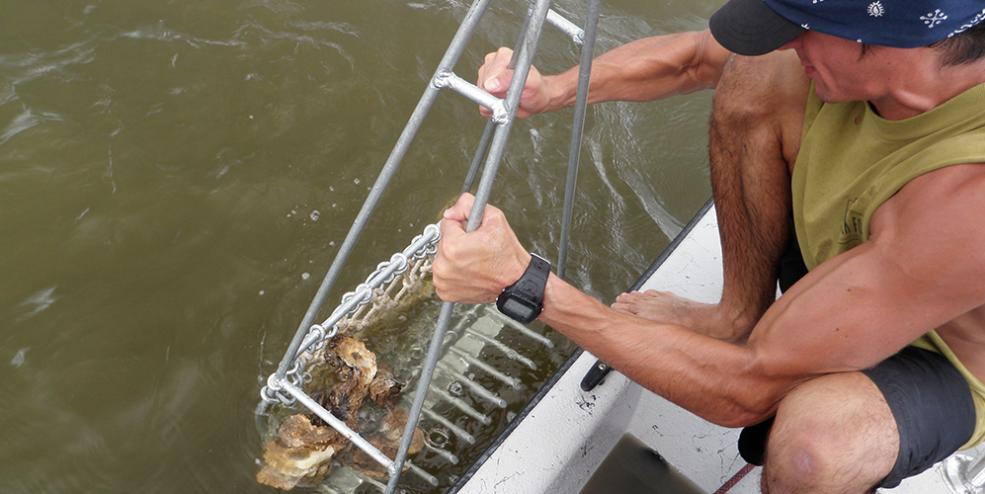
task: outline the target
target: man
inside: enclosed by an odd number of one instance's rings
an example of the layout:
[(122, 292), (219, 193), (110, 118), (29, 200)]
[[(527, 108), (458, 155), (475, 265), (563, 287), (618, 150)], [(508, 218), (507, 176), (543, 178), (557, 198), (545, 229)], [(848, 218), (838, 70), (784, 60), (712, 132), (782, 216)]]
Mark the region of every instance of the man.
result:
[[(750, 461), (765, 460), (763, 488), (767, 492), (856, 493), (894, 486), (960, 448), (978, 444), (985, 435), (985, 236), (985, 108), (985, 14), (981, 1), (731, 0), (710, 19), (710, 32), (678, 34), (633, 42), (599, 57), (593, 65), (590, 101), (646, 100), (715, 86), (709, 145), (713, 187), (724, 255), (725, 288), (719, 305), (701, 305), (656, 292), (621, 295), (611, 309), (552, 275), (541, 285), (530, 275), (540, 264), (527, 253), (498, 209), (488, 206), (480, 228), (468, 234), (463, 229), (474, 198), (465, 194), (445, 215), (433, 279), (441, 298), (474, 304), (498, 299), (508, 313), (514, 290), (544, 287), (540, 319), (641, 384), (714, 423), (745, 427), (739, 448)], [(531, 71), (521, 104), (523, 116), (553, 110), (574, 101), (575, 69), (553, 77)], [(790, 213), (808, 272), (773, 303), (778, 263), (790, 237)], [(505, 69), (510, 53), (502, 48), (479, 70), (479, 85), (500, 95), (512, 75)]]

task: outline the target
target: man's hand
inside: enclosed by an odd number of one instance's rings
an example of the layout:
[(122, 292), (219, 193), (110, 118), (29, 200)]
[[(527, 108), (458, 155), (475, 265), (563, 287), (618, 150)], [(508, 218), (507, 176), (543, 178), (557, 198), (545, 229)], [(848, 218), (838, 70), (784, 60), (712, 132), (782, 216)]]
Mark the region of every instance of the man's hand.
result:
[[(486, 55), (484, 64), (479, 68), (477, 85), (498, 98), (504, 98), (513, 76), (514, 70), (508, 68), (513, 52), (510, 48), (501, 47), (496, 51)], [(535, 67), (531, 66), (521, 97), (520, 106), (516, 115), (521, 118), (547, 111), (550, 101), (548, 87), (545, 79)], [(480, 114), (487, 118), (492, 114), (486, 107), (480, 107)]]
[(475, 199), (471, 194), (466, 193), (450, 208), (446, 210), (440, 223), (441, 237), (433, 267), (433, 280), (437, 294), (445, 301), (469, 303), (486, 303), (495, 300), (505, 287), (510, 285), (520, 278), (530, 261), (530, 256), (525, 250), (510, 227), (502, 211), (488, 204), (485, 208), (481, 225), (475, 231), (467, 233), (465, 227)]

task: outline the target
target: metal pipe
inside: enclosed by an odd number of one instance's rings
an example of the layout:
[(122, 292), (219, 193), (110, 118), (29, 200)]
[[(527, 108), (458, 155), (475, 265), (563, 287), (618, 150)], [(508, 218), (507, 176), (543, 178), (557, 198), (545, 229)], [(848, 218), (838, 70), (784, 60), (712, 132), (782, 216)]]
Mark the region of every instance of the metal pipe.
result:
[(531, 330), (524, 325), (514, 320), (491, 308), (487, 308), (485, 315), (493, 319), (504, 326), (514, 329), (528, 337), (535, 340), (549, 348), (553, 348), (554, 346), (553, 342), (546, 337)]
[(464, 193), (469, 192), (471, 189), (479, 169), (486, 154), (494, 131), (496, 127), (496, 122), (490, 119), (486, 124), (479, 143), (460, 192)]
[(497, 369), (493, 366), (485, 362), (463, 350), (452, 345), (449, 350), (463, 359), (466, 363), (479, 369), (512, 388), (519, 389), (520, 383), (517, 379), (507, 375)]
[(976, 489), (980, 489), (985, 486), (985, 454), (981, 454), (969, 468), (967, 475), (968, 482), (970, 486)]
[[(497, 127), (493, 137), (489, 153), (486, 160), (466, 230), (470, 232), (475, 230), (480, 224), (505, 148), (511, 127), (517, 111), (522, 93), (540, 37), (551, 0), (538, 0), (529, 21), (530, 28), (526, 34), (517, 59), (517, 66), (506, 95), (506, 106), (508, 113), (508, 119)], [(403, 464), (418, 421), (444, 338), (448, 328), (454, 304), (446, 301), (442, 306), (435, 332), (432, 337), (413, 403), (395, 461), (395, 470), (388, 482), (386, 494), (395, 492)]]
[[(474, 181), (488, 150), (491, 139), (496, 127), (497, 123), (491, 119), (487, 123), (485, 127), (475, 154), (471, 163), (461, 191), (463, 193), (470, 191)], [(511, 70), (515, 68), (517, 56), (519, 50), (529, 28), (530, 18), (530, 11), (528, 7), (528, 11), (521, 28), (518, 33), (514, 46), (513, 53), (509, 62), (507, 68)]]
[(490, 402), (500, 408), (506, 408), (507, 404), (506, 400), (492, 392), (463, 374), (455, 370), (439, 360), (437, 368), (449, 373), (459, 382), (470, 389), (474, 393), (483, 399)]
[(585, 31), (585, 36), (582, 48), (578, 84), (569, 151), (569, 161), (565, 187), (565, 191), (557, 272), (558, 277), (563, 278), (566, 270), (568, 248), (575, 196), (579, 163), (590, 82), (590, 76), (597, 30), (596, 30), (599, 13), (599, 0), (589, 0)]
[[(389, 182), (395, 173), (428, 112), (436, 99), (439, 89), (429, 84), (406, 125), (364, 203), (296, 331), (285, 355), (278, 367), (276, 374), (279, 380), (283, 378), (305, 334), (310, 327), (358, 239)], [(436, 73), (452, 70), (463, 52), (477, 25), (488, 6), (491, 0), (475, 0), (464, 18), (437, 68)]]
[(452, 72), (443, 72), (435, 76), (432, 83), (435, 87), (442, 88), (447, 87), (455, 91), (476, 103), (487, 108), (493, 113), (492, 120), (497, 123), (501, 123), (505, 121), (506, 117), (506, 111), (502, 100), (473, 84), (468, 82)]
[(560, 30), (569, 36), (575, 44), (582, 45), (585, 35), (584, 31), (578, 26), (551, 9), (548, 13), (547, 22)]
[(293, 396), (305, 406), (359, 448), (380, 464), (392, 472), (393, 464), (392, 460), (350, 428), (300, 389), (285, 380), (282, 380), (277, 383), (280, 387)]

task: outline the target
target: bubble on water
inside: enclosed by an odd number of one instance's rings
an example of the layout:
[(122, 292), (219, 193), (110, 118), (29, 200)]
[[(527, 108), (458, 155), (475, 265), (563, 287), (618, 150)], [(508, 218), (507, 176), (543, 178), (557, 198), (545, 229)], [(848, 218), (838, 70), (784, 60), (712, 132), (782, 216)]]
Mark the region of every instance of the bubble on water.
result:
[(337, 207), (337, 203), (332, 203), (331, 206), (331, 208), (335, 209)]
[(443, 448), (448, 442), (450, 438), (450, 434), (442, 428), (437, 427), (428, 432), (426, 437), (427, 441), (433, 446), (439, 448)]
[(334, 192), (335, 191), (334, 186), (329, 186), (329, 190), (330, 192)]
[(308, 280), (310, 277), (310, 273), (306, 272), (303, 272), (301, 276), (302, 280)]
[(448, 385), (448, 390), (450, 394), (457, 397), (461, 397), (464, 393), (464, 389), (462, 384), (459, 381), (455, 381)]
[(317, 221), (320, 217), (320, 212), (317, 210), (312, 210), (309, 216), (312, 221)]
[(330, 241), (329, 244), (329, 246), (334, 247), (336, 245), (335, 241)]
[(354, 180), (353, 178), (353, 183), (357, 185), (360, 184), (360, 180), (359, 178), (355, 178)]
[(262, 290), (259, 290), (258, 294), (261, 296), (265, 295), (265, 290), (261, 289)]
[(13, 367), (18, 368), (24, 364), (26, 360), (26, 355), (29, 349), (29, 348), (25, 347), (18, 350), (10, 362)]
[(254, 118), (254, 115), (251, 114), (247, 117), (251, 120), (255, 119)]

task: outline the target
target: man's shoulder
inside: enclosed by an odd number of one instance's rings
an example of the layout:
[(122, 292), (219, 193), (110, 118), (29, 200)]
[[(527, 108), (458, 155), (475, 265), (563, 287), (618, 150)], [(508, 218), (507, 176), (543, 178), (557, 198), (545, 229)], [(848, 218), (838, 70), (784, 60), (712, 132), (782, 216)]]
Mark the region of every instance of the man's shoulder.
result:
[[(968, 163), (946, 166), (930, 171), (911, 180), (878, 208), (872, 218), (871, 228), (873, 235), (895, 229), (898, 225), (921, 221), (926, 221), (940, 225), (945, 225), (966, 224), (967, 219), (977, 219), (985, 208), (985, 163)], [(985, 231), (985, 229), (970, 228), (976, 230)], [(985, 234), (981, 239), (985, 242)]]

